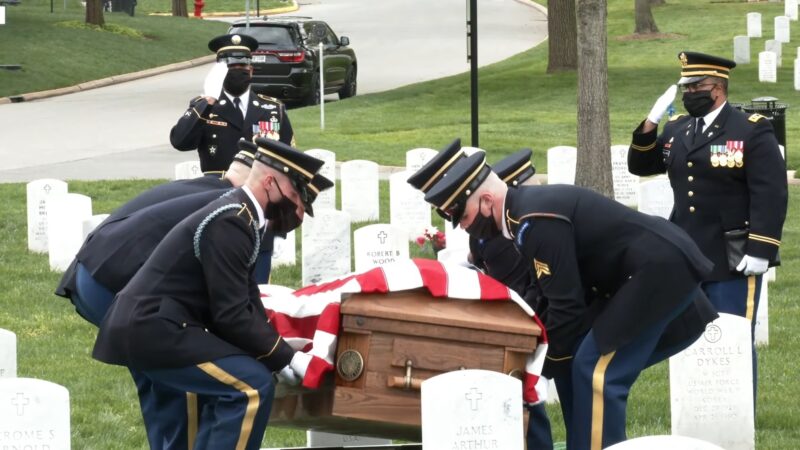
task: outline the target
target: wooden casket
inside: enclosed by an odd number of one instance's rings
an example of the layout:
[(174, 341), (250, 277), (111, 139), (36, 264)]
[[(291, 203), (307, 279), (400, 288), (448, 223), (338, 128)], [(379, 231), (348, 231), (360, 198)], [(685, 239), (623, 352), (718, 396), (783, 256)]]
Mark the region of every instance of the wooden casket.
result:
[(522, 377), (527, 356), (534, 351), (541, 331), (534, 321), (513, 301), (477, 301), (435, 298), (423, 289), (382, 294), (353, 294), (341, 303), (341, 332), (337, 342), (335, 374), (331, 374), (320, 389), (278, 387), (270, 419), (270, 426), (283, 426), (345, 434), (421, 441), (420, 387), (423, 380), (445, 372), (462, 369), (484, 369)]

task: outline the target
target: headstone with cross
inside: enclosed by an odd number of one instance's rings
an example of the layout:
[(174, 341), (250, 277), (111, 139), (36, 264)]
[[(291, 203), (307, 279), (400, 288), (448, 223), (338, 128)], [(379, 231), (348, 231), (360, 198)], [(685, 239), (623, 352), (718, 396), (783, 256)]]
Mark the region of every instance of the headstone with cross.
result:
[(406, 169), (411, 175), (417, 171), (439, 153), (438, 151), (428, 148), (415, 148), (406, 152)]
[(409, 244), (406, 232), (402, 229), (388, 224), (374, 224), (359, 228), (353, 234), (354, 246), (355, 272), (361, 272), (373, 267), (396, 262), (400, 260), (409, 258)]
[(402, 171), (391, 175), (389, 179), (390, 191), (390, 223), (395, 226), (404, 230), (407, 234), (408, 239), (415, 240), (422, 235), (426, 228), (431, 227), (431, 207), (424, 199), (424, 193), (416, 189), (406, 181), (413, 173), (408, 171)]
[(470, 369), (450, 372), (435, 376), (423, 381), (421, 391), (421, 415), (423, 448), (438, 449), (489, 449), (522, 450), (524, 446), (522, 387), (521, 380), (501, 373), (483, 370)]
[(0, 448), (21, 449), (70, 450), (70, 412), (69, 393), (65, 387), (47, 381), (28, 378), (0, 378)]
[(713, 443), (728, 450), (754, 450), (754, 434), (753, 375), (750, 321), (745, 318), (723, 313), (718, 319), (708, 325), (703, 335), (693, 344), (669, 360), (672, 434), (697, 438)]
[(17, 376), (17, 355), (16, 334), (6, 329), (0, 329), (0, 378), (13, 378)]
[(325, 161), (318, 173), (330, 180), (335, 184), (330, 188), (321, 192), (317, 196), (313, 204), (315, 210), (324, 208), (331, 209), (336, 209), (336, 154), (332, 151), (321, 149), (311, 149), (303, 152), (313, 157)]
[(48, 227), (48, 245), (49, 261), (51, 270), (60, 271), (66, 270), (82, 245), (84, 237), (84, 221), (92, 217), (92, 202), (90, 197), (81, 194), (69, 193), (49, 197), (47, 201)]
[(46, 205), (46, 199), (51, 196), (61, 194), (66, 194), (68, 190), (68, 186), (64, 181), (53, 179), (40, 179), (29, 182), (26, 186), (27, 196), (27, 216), (28, 250), (39, 253), (46, 253), (48, 250), (48, 219)]
[(188, 179), (196, 178), (202, 176), (203, 174), (200, 168), (200, 162), (196, 160), (191, 161), (186, 161), (175, 164), (175, 180)]

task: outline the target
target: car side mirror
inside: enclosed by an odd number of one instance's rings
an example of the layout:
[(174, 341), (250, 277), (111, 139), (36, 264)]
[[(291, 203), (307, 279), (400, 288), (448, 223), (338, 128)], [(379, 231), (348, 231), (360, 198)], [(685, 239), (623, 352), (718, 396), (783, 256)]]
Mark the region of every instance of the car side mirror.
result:
[(340, 45), (343, 46), (348, 46), (350, 43), (349, 38), (345, 36), (341, 36), (343, 37), (340, 37)]

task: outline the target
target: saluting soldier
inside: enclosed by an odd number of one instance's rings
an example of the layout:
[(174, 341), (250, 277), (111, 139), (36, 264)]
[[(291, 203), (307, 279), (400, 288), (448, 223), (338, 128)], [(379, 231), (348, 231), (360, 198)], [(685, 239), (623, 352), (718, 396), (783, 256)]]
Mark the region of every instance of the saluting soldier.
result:
[[(513, 241), (534, 274), (543, 294), (535, 310), (544, 323), (549, 339), (549, 348), (543, 374), (555, 378), (567, 430), (567, 447), (572, 450), (601, 449), (624, 440), (627, 395), (641, 370), (685, 348), (699, 336), (716, 314), (700, 288), (700, 283), (711, 268), (711, 264), (682, 230), (669, 222), (637, 212), (590, 190), (568, 185), (508, 187), (486, 164), (484, 155), (479, 153), (458, 162), (426, 195), (425, 200), (448, 214), (454, 226), (459, 224), (473, 237), (488, 239), (501, 235)], [(679, 318), (692, 318), (674, 330), (669, 327)]]
[[(486, 240), (470, 237), (470, 261), (473, 265), (514, 290), (535, 308), (533, 301), (537, 298), (538, 289), (532, 279), (529, 266), (513, 246), (512, 242), (500, 236)], [(461, 139), (456, 139), (425, 164), (406, 181), (414, 187), (426, 194), (455, 163), (467, 157), (461, 147)], [(550, 423), (543, 403), (528, 407), (530, 415), (526, 435), (526, 445), (529, 450), (551, 450), (553, 446)], [(523, 149), (497, 163), (494, 169), (506, 183), (515, 187), (523, 183), (535, 174), (535, 169), (530, 161), (531, 149)], [(436, 212), (448, 221), (448, 216), (437, 208)]]
[[(668, 174), (674, 195), (674, 206), (670, 220), (685, 230), (715, 266), (703, 289), (719, 312), (734, 314), (749, 319), (753, 332), (763, 275), (769, 267), (779, 264), (778, 253), (788, 200), (786, 169), (771, 123), (760, 114), (746, 114), (732, 107), (727, 101), (729, 76), (736, 63), (730, 60), (700, 53), (683, 52), (679, 54), (682, 75), (677, 84), (683, 93), (682, 102), (688, 114), (670, 117), (661, 134), (657, 135), (657, 125), (675, 96), (676, 87), (672, 86), (656, 103), (648, 116), (634, 132), (628, 155), (629, 171), (638, 175)], [(751, 343), (753, 354), (754, 399), (757, 377), (756, 347)]]
[[(173, 417), (170, 427), (160, 429), (165, 448), (260, 448), (274, 396), (273, 372), (277, 372), (280, 379), (297, 383), (310, 356), (293, 350), (269, 324), (252, 272), (264, 227), (269, 226), (277, 232), (287, 232), (299, 226), (305, 213), (313, 215), (307, 186), (324, 162), (276, 141), (257, 138), (258, 149), (249, 177), (243, 186), (204, 207), (177, 224), (158, 245), (151, 256), (116, 298), (101, 324), (93, 355), (99, 361), (129, 367), (136, 377), (144, 377), (152, 382), (153, 390), (139, 393), (144, 415)], [(197, 397), (204, 401), (202, 415), (195, 415)], [(159, 405), (153, 411), (143, 405)]]
[(259, 47), (256, 39), (247, 35), (232, 34), (217, 37), (208, 42), (209, 49), (217, 54), (218, 64), (228, 65), (220, 92), (208, 92), (191, 100), (189, 107), (170, 132), (170, 143), (181, 152), (197, 149), (202, 172), (225, 171), (236, 151), (236, 143), (241, 139), (252, 141), (254, 137), (266, 137), (294, 146), (294, 135), (285, 106), (278, 99), (251, 92), (250, 85), (252, 76), (251, 53)]
[[(63, 275), (55, 294), (70, 299), (79, 314), (98, 327), (115, 295), (124, 287), (146, 260), (163, 237), (180, 221), (230, 190), (243, 184), (248, 176), (253, 162), (255, 145), (242, 140), (240, 147), (249, 149), (238, 153), (223, 177), (212, 175), (160, 185), (140, 195), (116, 210), (88, 235), (73, 261)], [(271, 240), (262, 244), (271, 253)]]

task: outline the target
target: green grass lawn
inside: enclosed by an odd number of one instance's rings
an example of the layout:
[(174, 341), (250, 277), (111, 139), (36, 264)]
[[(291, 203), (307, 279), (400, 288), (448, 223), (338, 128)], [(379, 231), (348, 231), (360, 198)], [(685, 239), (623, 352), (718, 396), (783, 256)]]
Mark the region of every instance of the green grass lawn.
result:
[[(47, 256), (28, 253), (26, 241), (25, 185), (21, 184), (0, 184), (0, 197), (5, 199), (5, 213), (0, 224), (0, 232), (4, 238), (0, 244), (0, 328), (16, 332), (18, 340), (18, 376), (45, 379), (65, 386), (70, 390), (73, 445), (75, 449), (146, 448), (145, 435), (133, 384), (125, 368), (98, 363), (90, 356), (97, 330), (78, 316), (68, 301), (52, 294), (61, 276), (49, 270)], [(760, 367), (758, 399), (757, 438), (758, 449), (795, 449), (800, 441), (800, 409), (796, 400), (800, 394), (795, 378), (797, 352), (793, 342), (800, 319), (800, 307), (793, 296), (800, 288), (800, 269), (797, 257), (800, 250), (800, 186), (791, 188), (789, 212), (783, 236), (782, 259), (785, 265), (778, 270), (777, 281), (770, 285), (770, 345), (759, 352)], [(670, 433), (668, 367), (663, 363), (646, 371), (632, 392), (628, 410), (629, 435), (634, 436)], [(156, 181), (129, 181), (85, 182), (71, 181), (69, 191), (92, 196), (95, 214), (109, 212), (139, 192), (153, 185)], [(294, 446), (305, 444), (305, 433), (297, 430), (269, 428), (264, 446)], [(299, 251), (297, 266), (276, 268), (273, 283), (295, 287), (299, 287), (301, 256)], [(550, 410), (556, 440), (565, 440), (559, 408), (551, 405)], [(381, 182), (381, 218), (388, 218), (388, 184)], [(413, 256), (432, 257), (430, 251), (422, 251), (412, 244), (411, 248)]]

